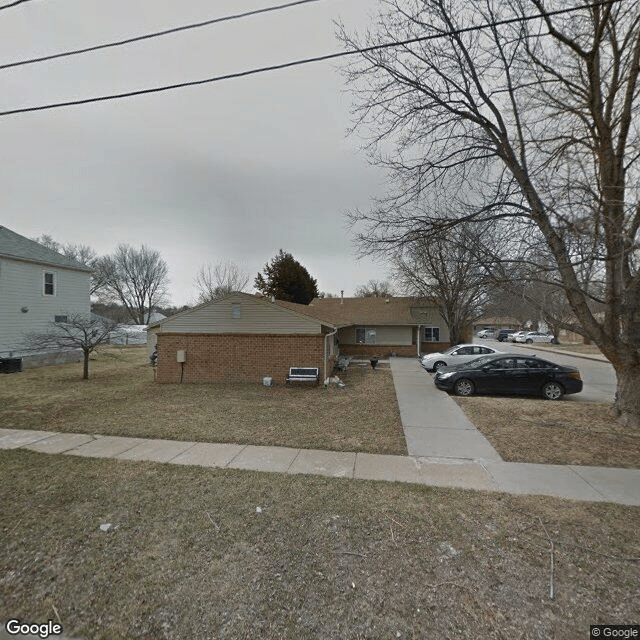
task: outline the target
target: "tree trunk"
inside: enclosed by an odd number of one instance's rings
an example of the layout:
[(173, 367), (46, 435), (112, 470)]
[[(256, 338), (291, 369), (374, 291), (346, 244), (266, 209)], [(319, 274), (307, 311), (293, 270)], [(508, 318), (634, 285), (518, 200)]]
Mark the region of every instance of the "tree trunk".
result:
[(83, 378), (84, 380), (88, 380), (89, 376), (89, 356), (90, 354), (88, 350), (83, 350), (84, 357)]
[(628, 366), (623, 366), (616, 368), (617, 386), (614, 404), (614, 409), (618, 418), (618, 422), (625, 426), (636, 427), (640, 427), (640, 364)]

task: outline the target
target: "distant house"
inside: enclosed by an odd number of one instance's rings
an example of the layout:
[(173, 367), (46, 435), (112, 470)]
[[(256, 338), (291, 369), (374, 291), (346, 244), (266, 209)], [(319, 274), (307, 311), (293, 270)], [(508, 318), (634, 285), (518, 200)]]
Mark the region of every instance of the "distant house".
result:
[(63, 321), (68, 313), (90, 313), (90, 280), (91, 272), (89, 268), (8, 229), (0, 225), (0, 357), (24, 353), (24, 334), (45, 330), (49, 322)]
[(291, 366), (318, 367), (322, 377), (329, 376), (337, 354), (365, 357), (371, 355), (387, 356), (391, 354), (411, 356), (448, 347), (448, 333), (433, 301), (408, 298), (372, 298), (314, 299), (310, 305), (303, 305), (240, 293), (231, 293), (218, 299), (177, 314), (149, 326), (149, 343), (151, 351), (157, 345), (158, 354), (157, 369), (157, 382), (221, 382), (260, 381), (266, 374), (278, 381), (284, 380)]
[(337, 334), (341, 354), (355, 356), (381, 355), (386, 357), (393, 353), (400, 356), (416, 356), (422, 353), (438, 351), (449, 346), (449, 333), (434, 301), (426, 298), (402, 297), (366, 297), (342, 298), (315, 298), (308, 307), (309, 313), (333, 319), (335, 324), (340, 327)]

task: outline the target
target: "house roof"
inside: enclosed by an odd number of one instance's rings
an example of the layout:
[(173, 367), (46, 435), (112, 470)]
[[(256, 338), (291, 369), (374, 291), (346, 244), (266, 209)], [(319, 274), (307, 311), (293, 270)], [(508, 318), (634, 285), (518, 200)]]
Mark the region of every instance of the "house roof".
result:
[(166, 319), (150, 323), (149, 327), (156, 327), (180, 316), (190, 314), (195, 310), (220, 301), (231, 296), (258, 300), (265, 304), (274, 304), (290, 312), (316, 320), (329, 327), (334, 328), (355, 325), (405, 325), (414, 326), (424, 322), (435, 304), (433, 300), (424, 298), (404, 297), (374, 298), (316, 298), (308, 305), (279, 300), (272, 301), (268, 298), (240, 292), (232, 292), (221, 297), (176, 314)]
[[(356, 297), (352, 298), (315, 298), (308, 306), (302, 305), (294, 305), (303, 308), (300, 312), (321, 319), (326, 319), (336, 326), (357, 325), (417, 325), (425, 320), (426, 308), (432, 309), (435, 303), (432, 299), (409, 297)], [(293, 303), (284, 303), (290, 305)]]
[(78, 262), (42, 245), (35, 241), (31, 240), (0, 225), (0, 257), (5, 257), (18, 260), (83, 271), (90, 272), (90, 268)]
[(277, 300), (272, 301), (268, 298), (243, 292), (230, 292), (219, 297), (173, 315), (166, 318), (149, 323), (149, 328), (155, 328), (173, 320), (181, 316), (188, 315), (197, 310), (219, 302), (229, 297), (246, 299), (269, 305), (274, 304), (295, 315), (301, 315), (318, 321), (332, 328), (337, 328), (330, 318), (326, 317), (326, 314), (322, 316), (312, 314), (308, 312), (309, 307), (306, 305)]

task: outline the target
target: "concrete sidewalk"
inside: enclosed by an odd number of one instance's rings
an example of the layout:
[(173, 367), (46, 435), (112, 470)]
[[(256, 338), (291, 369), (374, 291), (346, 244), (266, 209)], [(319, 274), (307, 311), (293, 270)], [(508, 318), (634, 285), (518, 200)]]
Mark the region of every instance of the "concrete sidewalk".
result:
[(425, 485), (524, 494), (539, 494), (584, 501), (601, 501), (640, 506), (640, 470), (530, 464), (409, 456), (376, 455), (365, 453), (341, 452), (247, 445), (204, 443), (78, 434), (69, 434), (41, 431), (0, 429), (0, 449), (27, 449), (44, 453), (176, 464), (294, 474), (310, 474), (341, 478), (407, 482)]
[(417, 358), (391, 358), (390, 363), (401, 419), (410, 456), (444, 458), (448, 458), (486, 462), (500, 462), (502, 458), (489, 442), (468, 419), (464, 413), (450, 396), (436, 388), (431, 377), (420, 364)]

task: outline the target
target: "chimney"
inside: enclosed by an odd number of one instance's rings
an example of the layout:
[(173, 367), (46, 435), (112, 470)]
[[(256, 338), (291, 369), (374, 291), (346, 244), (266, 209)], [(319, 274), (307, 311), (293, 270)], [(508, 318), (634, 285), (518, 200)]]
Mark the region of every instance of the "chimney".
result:
[(344, 290), (341, 290), (341, 303), (339, 304), (343, 304), (344, 294)]

